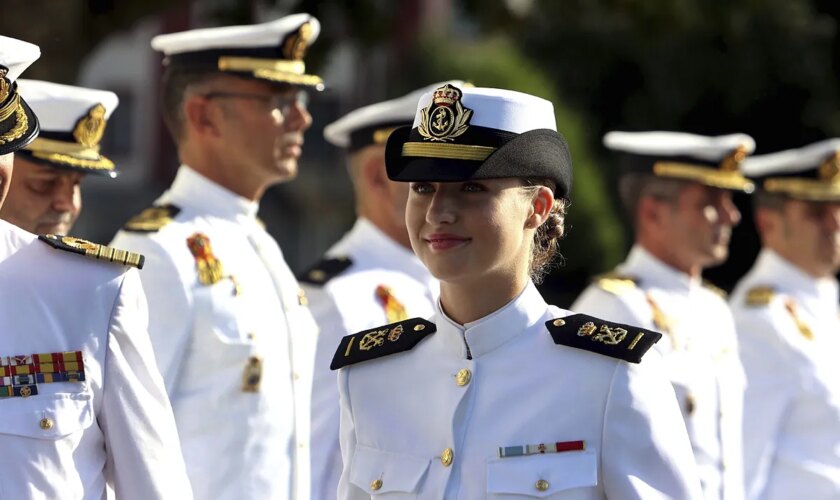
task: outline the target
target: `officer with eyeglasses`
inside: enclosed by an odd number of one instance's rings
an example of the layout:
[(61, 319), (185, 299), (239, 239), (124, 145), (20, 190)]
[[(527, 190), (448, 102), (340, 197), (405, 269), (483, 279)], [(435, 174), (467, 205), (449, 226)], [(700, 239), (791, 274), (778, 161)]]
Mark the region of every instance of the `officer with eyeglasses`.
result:
[(188, 473), (197, 499), (281, 499), (310, 497), (309, 433), (311, 389), (317, 327), (278, 245), (257, 220), (258, 203), (267, 187), (292, 180), (296, 176), (305, 132), (312, 123), (304, 101), (306, 90), (323, 88), (320, 77), (305, 73), (304, 54), (321, 30), (317, 20), (306, 14), (296, 14), (265, 24), (204, 29), (156, 36), (151, 47), (165, 54), (162, 97), (164, 119), (174, 139), (182, 164), (171, 187), (149, 208), (127, 222), (114, 241), (125, 248), (144, 253), (147, 258), (142, 280), (150, 305), (150, 330), (156, 358), (173, 406)]

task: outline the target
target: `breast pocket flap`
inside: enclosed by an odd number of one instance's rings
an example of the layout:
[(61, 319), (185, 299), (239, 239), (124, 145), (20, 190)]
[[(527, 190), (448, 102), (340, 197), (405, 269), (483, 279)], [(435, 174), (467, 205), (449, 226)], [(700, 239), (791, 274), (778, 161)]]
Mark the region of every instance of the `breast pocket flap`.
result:
[(558, 492), (576, 488), (597, 486), (597, 459), (595, 451), (587, 451), (502, 458), (490, 461), (487, 465), (487, 492), (494, 494), (512, 494), (538, 498), (546, 498)]
[(431, 460), (408, 455), (385, 451), (363, 446), (357, 445), (354, 455), (350, 475), (350, 480), (353, 484), (372, 495), (394, 492), (414, 492), (429, 466)]
[(54, 440), (77, 432), (90, 426), (94, 421), (92, 397), (89, 392), (74, 394), (36, 395), (24, 399), (11, 399), (0, 402), (0, 419), (3, 423), (0, 427), (0, 434), (5, 434), (37, 439)]

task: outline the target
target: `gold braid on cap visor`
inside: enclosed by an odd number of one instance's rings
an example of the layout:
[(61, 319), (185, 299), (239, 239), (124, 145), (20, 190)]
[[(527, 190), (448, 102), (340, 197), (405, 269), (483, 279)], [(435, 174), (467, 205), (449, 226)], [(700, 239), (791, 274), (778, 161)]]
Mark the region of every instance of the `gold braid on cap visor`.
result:
[(32, 153), (33, 157), (55, 163), (64, 164), (76, 167), (100, 170), (113, 170), (115, 166), (113, 162), (99, 153), (99, 146), (88, 147), (75, 143), (71, 143), (38, 137), (24, 149)]
[(718, 188), (739, 190), (749, 193), (754, 190), (754, 183), (737, 171), (730, 171), (692, 164), (671, 162), (656, 162), (653, 167), (654, 174), (661, 177), (666, 177), (683, 179), (695, 181), (709, 186)]
[(249, 72), (258, 78), (274, 81), (305, 85), (320, 85), (324, 81), (318, 76), (305, 74), (305, 65), (303, 61), (281, 60), (269, 60), (257, 58), (223, 56), (218, 59), (217, 67), (222, 72)]
[(11, 129), (0, 135), (0, 145), (16, 140), (23, 136), (28, 129), (28, 118), (24, 109), (20, 102), (20, 95), (16, 93), (8, 103), (0, 111), (0, 123), (10, 118), (12, 114), (15, 114), (15, 124)]
[(769, 178), (764, 181), (763, 186), (764, 190), (771, 193), (776, 193), (789, 196), (793, 198), (809, 201), (840, 201), (840, 180), (825, 181), (801, 178)]
[(402, 156), (407, 157), (419, 157), (477, 161), (484, 161), (498, 148), (486, 146), (453, 144), (429, 143), (410, 142), (404, 144), (402, 150)]

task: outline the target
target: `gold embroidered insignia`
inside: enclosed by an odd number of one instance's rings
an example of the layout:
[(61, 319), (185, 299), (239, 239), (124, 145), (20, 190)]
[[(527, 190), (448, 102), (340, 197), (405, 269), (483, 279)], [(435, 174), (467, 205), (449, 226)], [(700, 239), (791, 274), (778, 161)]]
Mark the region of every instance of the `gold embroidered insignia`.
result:
[(263, 364), (262, 358), (258, 356), (251, 356), (248, 360), (243, 372), (242, 391), (254, 393), (259, 391), (261, 379), (262, 378)]
[(611, 272), (598, 277), (596, 280), (597, 285), (604, 290), (615, 295), (622, 295), (632, 290), (637, 288), (637, 280), (633, 277), (621, 275), (615, 272)]
[(383, 329), (377, 331), (366, 333), (359, 343), (359, 348), (366, 351), (371, 349), (375, 347), (383, 345), (385, 336), (389, 329)]
[(385, 310), (386, 318), (389, 323), (392, 323), (404, 320), (408, 318), (406, 310), (402, 303), (399, 302), (393, 294), (391, 288), (384, 285), (378, 285), (375, 291), (376, 297)]
[(750, 306), (766, 306), (772, 301), (776, 294), (775, 289), (770, 286), (756, 286), (748, 291), (745, 298), (746, 304)]
[(10, 89), (11, 87), (9, 81), (5, 78), (8, 72), (7, 68), (0, 66), (0, 104), (7, 99), (10, 93)]
[(724, 158), (719, 167), (723, 172), (737, 172), (740, 166), (746, 158), (748, 154), (746, 147), (742, 145), (736, 148), (731, 154)]
[(307, 22), (300, 26), (297, 31), (288, 36), (284, 41), (282, 47), (282, 51), (284, 58), (288, 60), (299, 61), (303, 60), (310, 41), (312, 39), (313, 31), (311, 23)]
[(593, 322), (587, 322), (578, 329), (577, 336), (589, 336), (593, 334), (597, 329), (597, 328)]
[(139, 214), (133, 217), (124, 225), (123, 229), (132, 232), (156, 232), (171, 222), (180, 211), (180, 208), (170, 204), (150, 207), (144, 210)]
[(457, 137), (465, 133), (468, 129), (473, 110), (464, 107), (461, 103), (462, 91), (456, 87), (447, 84), (434, 91), (432, 101), (428, 107), (421, 109), (421, 118), (418, 127), (419, 134), (426, 140), (443, 142), (452, 141)]
[(819, 178), (821, 181), (833, 183), (840, 183), (840, 151), (836, 151), (832, 156), (820, 165), (818, 172)]
[(214, 256), (209, 239), (206, 235), (198, 232), (187, 238), (187, 244), (189, 249), (194, 257), (198, 273), (199, 282), (205, 285), (213, 285), (225, 278), (222, 263)]
[(105, 118), (106, 110), (102, 104), (97, 104), (89, 109), (87, 114), (78, 121), (73, 132), (73, 136), (79, 144), (89, 148), (97, 146), (101, 140), (105, 130), (106, 122)]
[(394, 342), (398, 341), (404, 330), (402, 325), (398, 325), (391, 329), (387, 337), (390, 342)]
[(599, 331), (600, 332), (591, 339), (594, 341), (600, 341), (607, 345), (617, 345), (624, 340), (628, 332), (626, 329), (615, 327), (617, 328), (611, 328), (606, 325), (602, 325)]
[(97, 259), (142, 269), (144, 263), (145, 257), (140, 254), (98, 244), (82, 239), (69, 236), (61, 236), (50, 234), (38, 236), (40, 240), (55, 248), (68, 251)]

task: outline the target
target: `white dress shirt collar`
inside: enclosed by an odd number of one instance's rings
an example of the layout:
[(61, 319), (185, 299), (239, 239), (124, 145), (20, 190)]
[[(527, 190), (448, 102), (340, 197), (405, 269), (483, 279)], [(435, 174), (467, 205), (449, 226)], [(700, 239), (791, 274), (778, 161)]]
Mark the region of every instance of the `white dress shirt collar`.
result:
[(541, 319), (547, 310), (547, 304), (533, 283), (529, 281), (527, 286), (515, 299), (496, 311), (478, 320), (461, 325), (457, 323), (446, 315), (438, 300), (437, 309), (438, 313), (437, 334), (444, 337), (446, 343), (459, 352), (463, 358), (467, 358), (467, 345), (473, 360), (491, 352), (522, 333)]
[(202, 213), (239, 221), (253, 221), (256, 217), (259, 206), (257, 202), (249, 200), (236, 194), (205, 177), (186, 165), (181, 165), (170, 188), (159, 201), (166, 203), (171, 203), (177, 206), (195, 209)]
[(624, 264), (619, 267), (619, 272), (629, 275), (641, 281), (647, 289), (651, 286), (685, 293), (689, 293), (702, 285), (702, 281), (699, 277), (695, 278), (668, 265), (650, 253), (640, 245), (636, 243), (631, 250)]
[(779, 287), (780, 291), (793, 295), (807, 307), (815, 311), (823, 311), (833, 316), (836, 312), (840, 293), (837, 280), (833, 278), (815, 278), (791, 263), (772, 250), (765, 248), (759, 254), (754, 267), (754, 274), (765, 279), (769, 278), (772, 283), (767, 283)]

